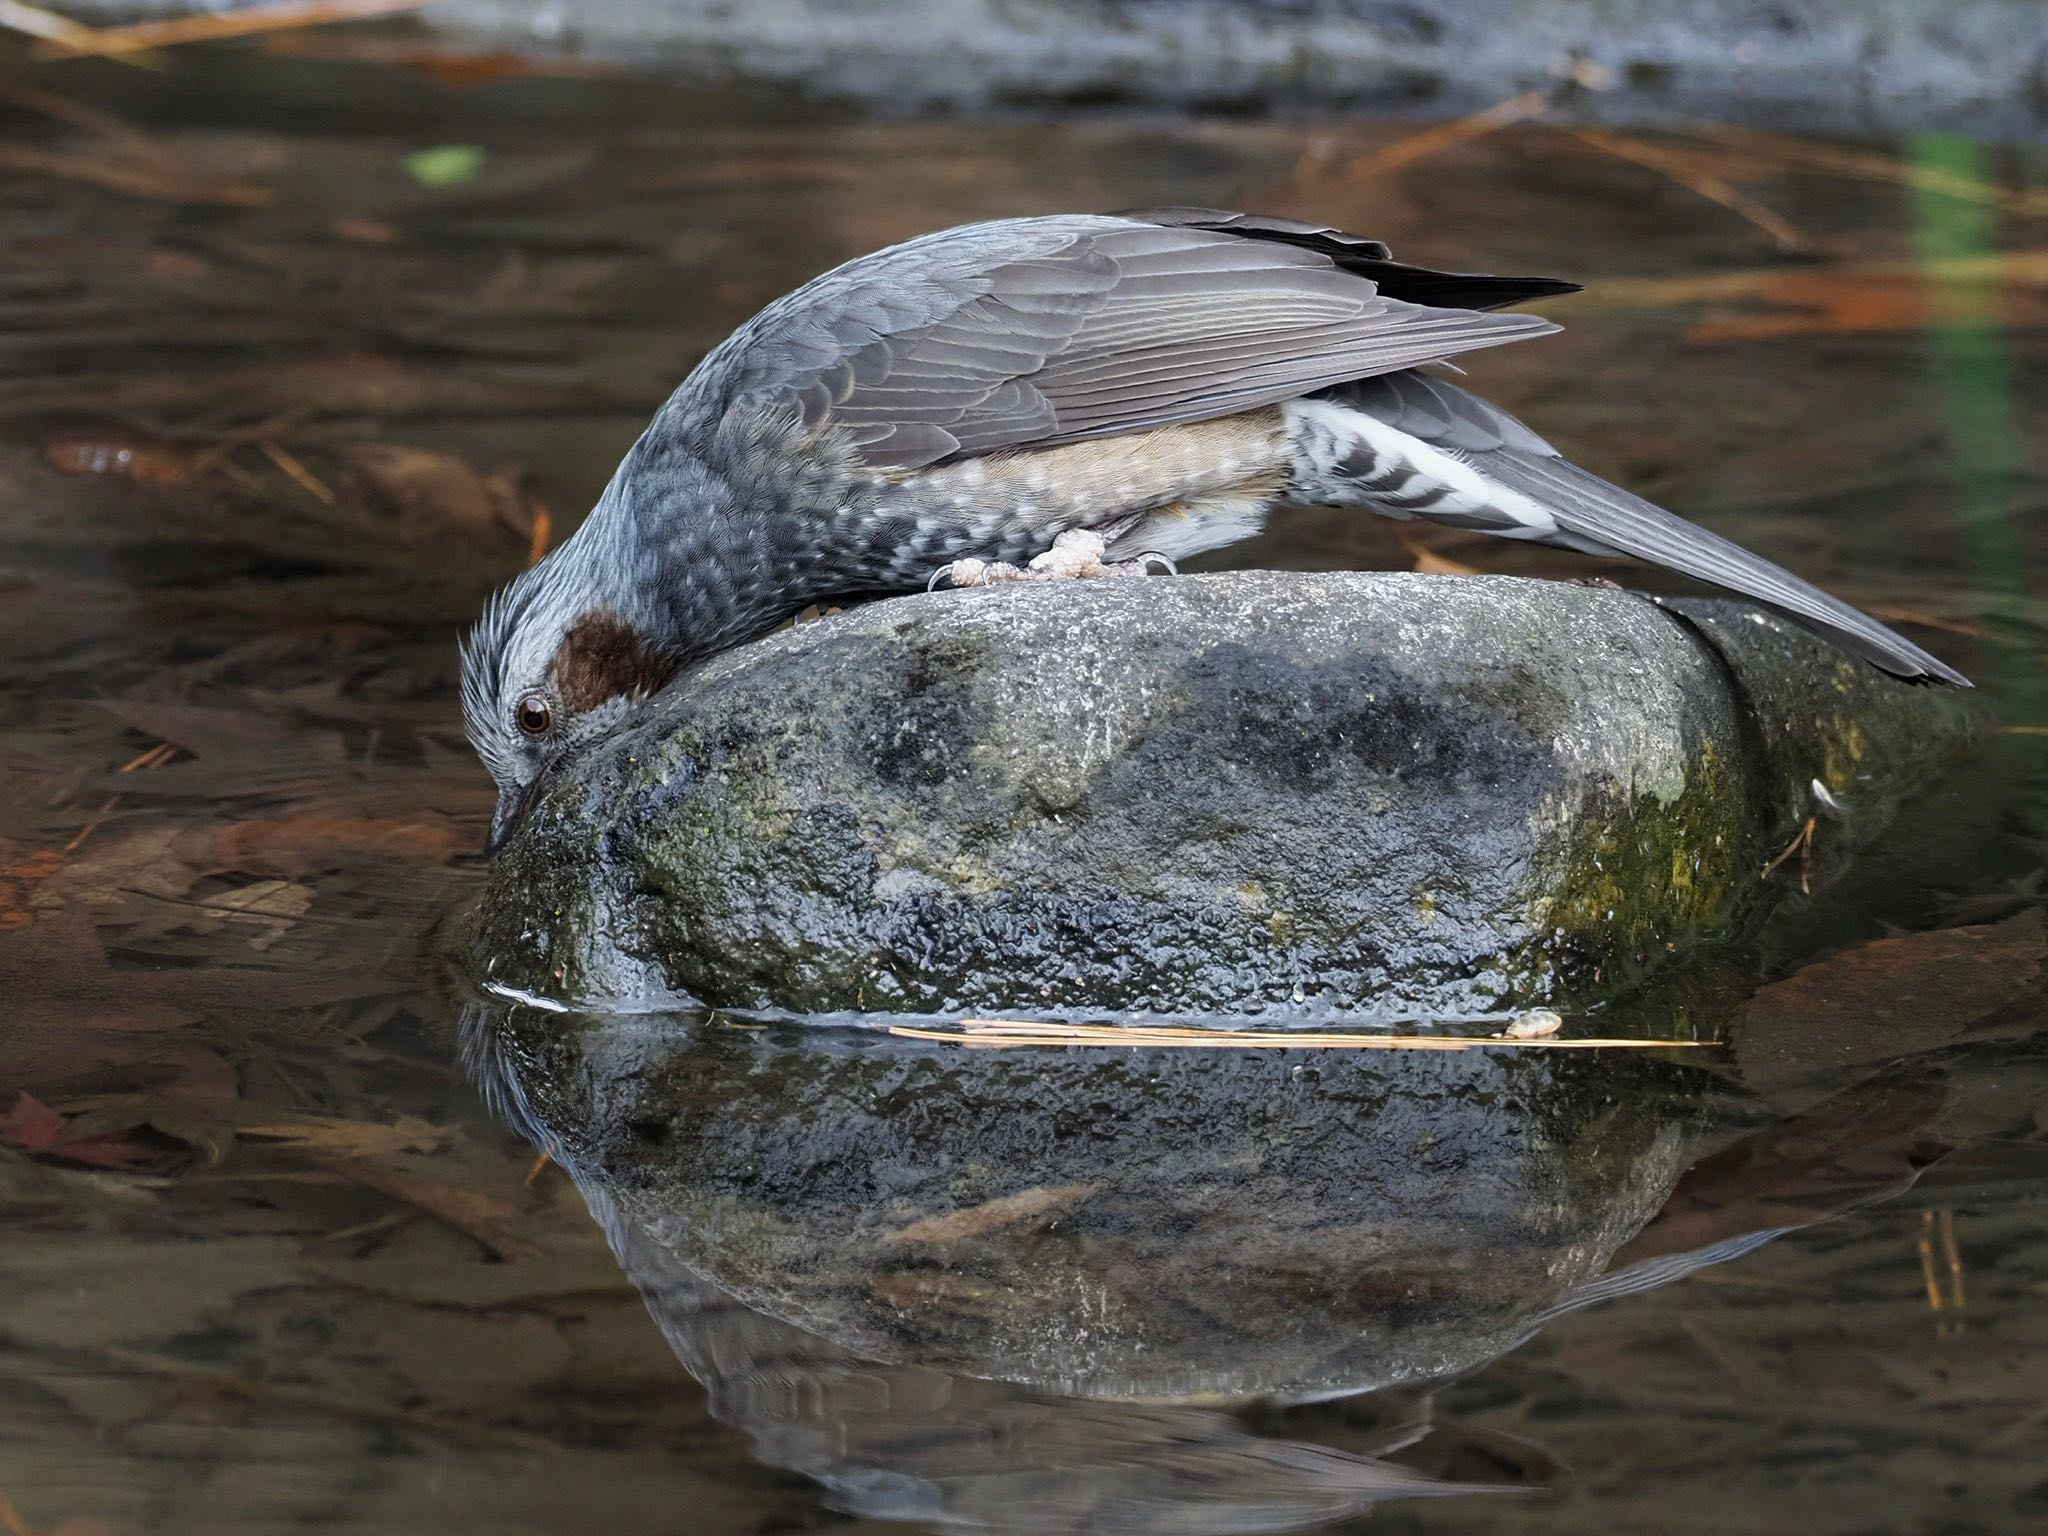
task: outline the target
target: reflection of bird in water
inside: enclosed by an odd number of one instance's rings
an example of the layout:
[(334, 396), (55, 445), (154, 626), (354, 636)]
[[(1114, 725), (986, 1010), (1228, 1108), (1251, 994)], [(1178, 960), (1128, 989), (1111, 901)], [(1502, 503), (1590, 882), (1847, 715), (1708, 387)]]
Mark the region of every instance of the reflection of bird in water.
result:
[(1381, 243), (1302, 223), (1193, 208), (1017, 219), (945, 231), (845, 264), (768, 307), (702, 361), (631, 450), (583, 528), (494, 602), (467, 648), (463, 697), (471, 735), (500, 788), (499, 838), (545, 765), (688, 664), (834, 594), (1120, 572), (1220, 547), (1252, 535), (1277, 503), (1338, 504), (1653, 563), (1760, 600), (1898, 676), (1964, 685), (1962, 675), (1887, 628), (1766, 561), (1573, 466), (1519, 421), (1422, 367), (1467, 351), (1552, 332), (1550, 321), (1497, 308), (1573, 289), (1559, 280), (1440, 273), (1393, 262)]

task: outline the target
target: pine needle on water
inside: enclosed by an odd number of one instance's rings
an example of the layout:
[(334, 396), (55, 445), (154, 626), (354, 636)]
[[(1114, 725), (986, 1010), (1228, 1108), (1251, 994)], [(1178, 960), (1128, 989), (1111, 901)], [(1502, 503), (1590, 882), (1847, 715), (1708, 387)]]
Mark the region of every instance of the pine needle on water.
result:
[(1456, 1052), (1487, 1048), (1548, 1049), (1661, 1049), (1710, 1047), (1718, 1042), (1696, 1040), (1576, 1037), (1511, 1038), (1500, 1036), (1453, 1036), (1291, 1031), (1231, 1031), (1172, 1026), (1129, 1026), (967, 1018), (949, 1029), (892, 1024), (887, 1031), (893, 1036), (982, 1048), (1083, 1045), (1212, 1049), (1328, 1049), (1440, 1051)]

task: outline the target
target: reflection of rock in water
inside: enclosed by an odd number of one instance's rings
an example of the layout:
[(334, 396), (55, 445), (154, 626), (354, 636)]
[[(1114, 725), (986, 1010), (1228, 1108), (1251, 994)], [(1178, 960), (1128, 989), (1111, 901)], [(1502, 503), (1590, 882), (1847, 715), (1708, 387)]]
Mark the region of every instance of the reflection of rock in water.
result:
[(1271, 1054), (1156, 1050), (985, 1052), (817, 1030), (746, 1030), (676, 1021), (578, 1027), (556, 1014), (518, 1033), (526, 1107), (563, 1159), (676, 1261), (753, 1305), (872, 1359), (905, 1360), (1100, 1396), (1312, 1395), (1440, 1376), (1504, 1350), (1657, 1211), (1686, 1160), (1672, 1106), (1696, 1073), (1656, 1060), (1545, 1052)]
[(1387, 1498), (1513, 1490), (1441, 1481), (1381, 1458), (1428, 1432), (1420, 1422), (1363, 1454), (1248, 1434), (1225, 1412), (1205, 1407), (1045, 1397), (1021, 1386), (916, 1365), (871, 1363), (835, 1343), (749, 1308), (683, 1268), (588, 1184), (592, 1206), (679, 1360), (705, 1386), (714, 1415), (749, 1432), (762, 1461), (808, 1474), (832, 1489), (843, 1507), (857, 1514), (1036, 1532), (1257, 1532), (1301, 1529), (1354, 1515)]
[(753, 1433), (763, 1459), (812, 1474), (860, 1512), (1048, 1530), (1280, 1530), (1322, 1523), (1389, 1497), (1477, 1490), (1382, 1460), (1422, 1431), (1353, 1452), (1251, 1435), (1223, 1410), (1232, 1399), (1337, 1395), (1459, 1372), (1510, 1348), (1577, 1294), (1660, 1206), (1686, 1163), (1703, 1073), (1636, 1054), (1085, 1051), (980, 1052), (816, 1029), (760, 1030), (650, 1017), (598, 1022), (551, 1014), (473, 1012), (466, 1033), (487, 1092), (575, 1176), (680, 1358), (710, 1391), (715, 1413)]

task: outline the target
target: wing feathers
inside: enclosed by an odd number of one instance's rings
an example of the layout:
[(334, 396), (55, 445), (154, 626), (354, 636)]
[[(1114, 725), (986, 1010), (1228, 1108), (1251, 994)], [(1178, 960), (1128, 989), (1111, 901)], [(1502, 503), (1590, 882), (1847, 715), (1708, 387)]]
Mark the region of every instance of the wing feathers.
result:
[(1382, 290), (1359, 264), (1388, 261), (1384, 245), (1317, 226), (1206, 210), (1164, 210), (1144, 216), (1023, 219), (948, 231), (852, 262), (772, 306), (710, 356), (683, 388), (692, 408), (718, 418), (735, 409), (794, 412), (810, 429), (838, 429), (868, 465), (909, 470), (962, 452), (976, 454), (1214, 417), (1555, 329), (1542, 319), (1414, 304)]

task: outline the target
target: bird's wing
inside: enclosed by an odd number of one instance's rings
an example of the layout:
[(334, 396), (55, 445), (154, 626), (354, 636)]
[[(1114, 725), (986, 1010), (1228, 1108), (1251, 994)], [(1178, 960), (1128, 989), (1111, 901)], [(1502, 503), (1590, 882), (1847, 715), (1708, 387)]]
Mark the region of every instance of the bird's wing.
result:
[(1165, 207), (1121, 212), (1120, 217), (1168, 226), (1198, 228), (1299, 247), (1322, 254), (1347, 271), (1371, 279), (1386, 296), (1420, 305), (1489, 310), (1527, 301), (1581, 291), (1582, 285), (1563, 279), (1437, 271), (1392, 260), (1390, 250), (1384, 243), (1324, 226), (1283, 218), (1193, 207)]
[(1342, 403), (1447, 454), (1476, 472), (1485, 486), (1504, 494), (1450, 499), (1416, 514), (1496, 533), (1645, 561), (1752, 598), (1787, 615), (1896, 676), (1969, 687), (1963, 675), (1891, 629), (1752, 552), (1677, 516), (1572, 464), (1519, 420), (1444, 379), (1405, 372), (1348, 386), (1336, 396)]
[[(1069, 216), (1013, 220), (946, 231), (851, 262), (769, 307), (705, 360), (676, 401), (698, 425), (765, 411), (793, 412), (804, 428), (834, 431), (874, 469), (910, 470), (945, 459), (1211, 418), (1287, 400), (1326, 387), (1557, 329), (1542, 318), (1413, 303), (1386, 292), (1360, 265), (1387, 264), (1384, 246), (1309, 226), (1195, 210), (1161, 210), (1145, 217)], [(1491, 303), (1505, 299), (1470, 288), (1465, 295)]]

